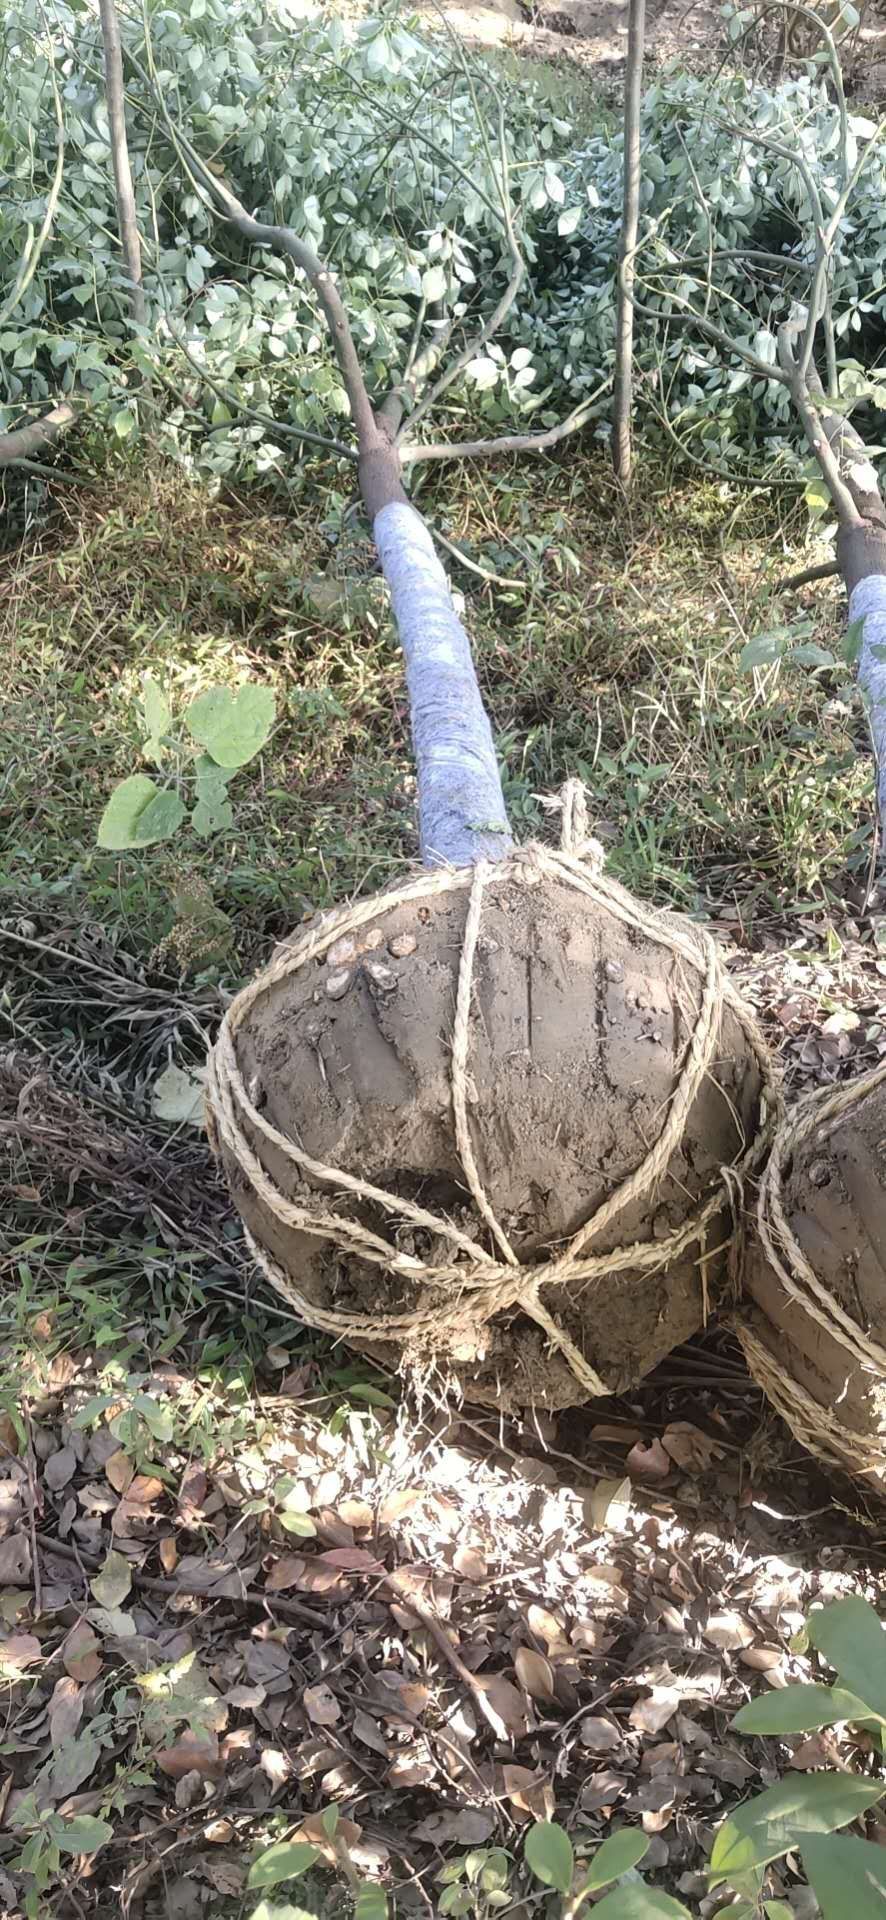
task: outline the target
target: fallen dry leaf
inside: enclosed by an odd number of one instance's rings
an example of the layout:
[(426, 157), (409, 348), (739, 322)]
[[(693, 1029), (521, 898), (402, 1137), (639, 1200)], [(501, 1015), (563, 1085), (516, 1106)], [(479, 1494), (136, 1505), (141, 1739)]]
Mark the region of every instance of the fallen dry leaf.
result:
[(179, 1521), (185, 1528), (192, 1529), (200, 1525), (203, 1518), (203, 1506), (208, 1488), (207, 1476), (203, 1469), (192, 1463), (185, 1472), (179, 1490), (177, 1502), (177, 1509)]
[(77, 1458), (72, 1445), (66, 1444), (45, 1461), (43, 1469), (43, 1477), (48, 1488), (54, 1492), (61, 1491), (68, 1485), (76, 1470)]
[(135, 1475), (134, 1463), (124, 1449), (119, 1448), (105, 1460), (104, 1471), (110, 1485), (119, 1495), (125, 1494), (131, 1485)]
[(487, 1564), (483, 1555), (475, 1548), (467, 1546), (457, 1549), (453, 1556), (453, 1567), (464, 1578), (474, 1583), (487, 1579)]
[(569, 1653), (570, 1645), (563, 1622), (542, 1606), (533, 1603), (528, 1607), (526, 1616), (527, 1624), (534, 1637), (542, 1641), (549, 1655), (555, 1655)]
[(51, 1745), (55, 1751), (66, 1741), (71, 1739), (77, 1731), (83, 1712), (83, 1691), (75, 1679), (64, 1674), (56, 1682), (49, 1704), (49, 1724)]
[(667, 1688), (653, 1688), (651, 1695), (637, 1702), (629, 1715), (630, 1725), (639, 1732), (649, 1734), (658, 1734), (673, 1716), (680, 1704), (680, 1695), (676, 1690)]
[(168, 1575), (174, 1572), (179, 1558), (178, 1548), (173, 1536), (169, 1535), (162, 1538), (159, 1542), (158, 1550), (160, 1559), (164, 1572)]
[(322, 1682), (314, 1686), (306, 1688), (303, 1695), (303, 1703), (306, 1713), (313, 1724), (324, 1726), (334, 1725), (341, 1717), (341, 1709), (334, 1695), (329, 1687)]
[(552, 1820), (555, 1804), (555, 1798), (550, 1780), (544, 1775), (514, 1764), (505, 1764), (502, 1769), (503, 1793), (519, 1811), (539, 1821)]
[(39, 1638), (30, 1634), (17, 1634), (0, 1639), (0, 1677), (8, 1682), (17, 1680), (26, 1668), (42, 1658), (43, 1651)]
[(482, 1689), (488, 1705), (499, 1724), (501, 1738), (520, 1738), (529, 1731), (530, 1723), (525, 1697), (505, 1676), (496, 1675), (489, 1677), (476, 1675), (476, 1684)]
[[(318, 1848), (323, 1858), (331, 1865), (338, 1863), (336, 1850), (323, 1823), (323, 1813), (309, 1814), (292, 1837), (297, 1842), (305, 1841)], [(350, 1852), (361, 1839), (363, 1830), (359, 1825), (344, 1817), (339, 1817), (334, 1840)]]
[[(406, 1513), (411, 1512), (423, 1497), (422, 1490), (418, 1488), (401, 1489), (386, 1496), (379, 1508), (378, 1515), (379, 1525), (390, 1526), (403, 1517)], [(350, 1508), (360, 1506), (360, 1502), (348, 1502)], [(356, 1524), (352, 1519), (350, 1524)]]
[(622, 1745), (622, 1737), (616, 1725), (605, 1718), (588, 1715), (581, 1722), (579, 1732), (580, 1743), (593, 1753), (607, 1753)]
[(552, 1669), (547, 1659), (542, 1655), (526, 1647), (519, 1647), (515, 1655), (515, 1668), (520, 1684), (533, 1699), (550, 1702), (555, 1698)]
[(156, 1753), (156, 1763), (167, 1776), (178, 1781), (191, 1772), (197, 1772), (202, 1779), (218, 1780), (222, 1777), (223, 1767), (217, 1739), (211, 1736), (200, 1736), (187, 1729), (173, 1745)]
[(97, 1678), (102, 1670), (102, 1662), (99, 1639), (86, 1621), (81, 1620), (72, 1628), (63, 1645), (62, 1652), (63, 1663), (68, 1675), (81, 1682), (87, 1683)]
[(636, 1444), (630, 1449), (626, 1459), (626, 1465), (630, 1474), (641, 1479), (659, 1480), (669, 1476), (674, 1464), (657, 1436), (648, 1445)]
[(316, 1564), (341, 1571), (356, 1572), (377, 1575), (384, 1573), (384, 1567), (377, 1557), (366, 1549), (355, 1547), (335, 1547), (319, 1554), (314, 1557)]
[(29, 1586), (31, 1582), (31, 1548), (27, 1537), (21, 1533), (15, 1533), (0, 1542), (0, 1586)]
[(751, 1645), (754, 1639), (754, 1633), (747, 1620), (733, 1610), (724, 1610), (710, 1615), (702, 1631), (705, 1640), (720, 1651), (738, 1651)]
[(390, 1753), (388, 1745), (377, 1722), (362, 1709), (358, 1708), (354, 1714), (352, 1724), (353, 1735), (373, 1751), (381, 1755), (387, 1762), (390, 1758)]
[(783, 1652), (779, 1647), (762, 1644), (757, 1646), (749, 1645), (742, 1648), (739, 1654), (741, 1663), (755, 1671), (766, 1672), (778, 1667), (783, 1659)]
[(724, 1449), (702, 1431), (689, 1422), (674, 1422), (667, 1426), (662, 1435), (662, 1446), (677, 1466), (686, 1471), (700, 1473), (708, 1470), (715, 1460), (723, 1457)]

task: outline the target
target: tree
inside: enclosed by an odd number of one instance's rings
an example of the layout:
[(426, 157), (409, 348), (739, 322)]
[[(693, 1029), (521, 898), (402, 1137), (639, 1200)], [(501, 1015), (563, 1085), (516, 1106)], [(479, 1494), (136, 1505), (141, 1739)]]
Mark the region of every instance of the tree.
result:
[[(638, 308), (659, 324), (687, 326), (763, 382), (780, 386), (802, 431), (837, 519), (837, 561), (849, 598), (849, 653), (856, 659), (876, 763), (878, 812), (886, 820), (886, 513), (873, 463), (849, 416), (859, 403), (886, 399), (885, 377), (867, 373), (853, 360), (839, 366), (833, 295), (835, 248), (851, 212), (854, 195), (886, 129), (886, 120), (859, 135), (850, 127), (838, 51), (831, 30), (814, 11), (791, 0), (767, 0), (743, 33), (779, 12), (812, 28), (818, 37), (837, 106), (838, 146), (835, 190), (827, 207), (813, 167), (801, 149), (787, 112), (775, 127), (757, 127), (750, 121), (723, 124), (724, 133), (795, 172), (803, 186), (807, 211), (802, 247), (786, 256), (741, 247), (724, 249), (717, 245), (715, 216), (707, 205), (700, 209), (708, 225), (706, 254), (691, 259), (667, 246), (667, 236), (653, 232), (645, 274), (647, 288), (657, 297)], [(719, 265), (726, 258), (764, 266), (771, 286), (771, 318), (752, 344), (711, 316)], [(731, 312), (742, 311), (732, 295)]]

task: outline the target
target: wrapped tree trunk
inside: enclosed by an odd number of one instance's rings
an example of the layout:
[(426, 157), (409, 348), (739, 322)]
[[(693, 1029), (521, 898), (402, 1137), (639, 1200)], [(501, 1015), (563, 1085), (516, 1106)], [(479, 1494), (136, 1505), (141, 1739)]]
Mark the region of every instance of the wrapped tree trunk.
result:
[[(764, 1041), (724, 973), (715, 942), (698, 926), (649, 910), (602, 876), (577, 787), (566, 798), (561, 852), (512, 845), (491, 733), (466, 636), (426, 525), (405, 495), (402, 476), (397, 396), (371, 404), (334, 274), (290, 229), (257, 222), (184, 141), (191, 175), (250, 245), (277, 249), (310, 279), (333, 340), (356, 434), (358, 476), (405, 658), (418, 785), (422, 870), (377, 897), (344, 906), (292, 938), (230, 1007), (209, 1064), (208, 1107), (212, 1135), (260, 1266), (308, 1323), (502, 1405), (562, 1405), (629, 1385), (698, 1327), (731, 1287), (732, 1200), (763, 1155), (777, 1102)], [(500, 322), (520, 281), (519, 258), (492, 321)], [(451, 362), (457, 370), (475, 349), (469, 344)]]

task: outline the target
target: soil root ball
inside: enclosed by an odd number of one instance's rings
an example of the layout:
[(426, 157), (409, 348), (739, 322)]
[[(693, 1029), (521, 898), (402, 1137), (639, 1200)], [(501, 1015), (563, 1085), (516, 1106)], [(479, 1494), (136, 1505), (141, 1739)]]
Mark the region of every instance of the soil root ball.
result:
[(292, 938), (230, 1008), (209, 1066), (209, 1128), (260, 1266), (303, 1319), (389, 1361), (403, 1361), (457, 1384), (469, 1399), (506, 1406), (564, 1406), (631, 1385), (701, 1325), (731, 1283), (734, 1216), (746, 1177), (763, 1163), (776, 1100), (765, 1042), (724, 972), (714, 940), (690, 922), (648, 909), (574, 853), (527, 847), (492, 865), (422, 873), (388, 894), (345, 907)]
[(853, 1083), (809, 1096), (786, 1118), (778, 1132), (759, 1188), (758, 1227), (746, 1264), (746, 1292), (753, 1306), (743, 1311), (737, 1329), (752, 1373), (802, 1445), (829, 1464), (882, 1483), (886, 1478), (886, 1063)]

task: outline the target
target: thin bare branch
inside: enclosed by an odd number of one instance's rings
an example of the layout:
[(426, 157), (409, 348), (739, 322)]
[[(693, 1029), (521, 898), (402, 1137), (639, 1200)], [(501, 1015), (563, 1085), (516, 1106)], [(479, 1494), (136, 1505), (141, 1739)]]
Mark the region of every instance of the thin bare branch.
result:
[(125, 120), (125, 96), (120, 29), (115, 0), (98, 0), (104, 53), (105, 87), (121, 249), (130, 291), (131, 318), (135, 327), (142, 331), (147, 325), (147, 311), (142, 279), (141, 249)]
[(640, 123), (642, 100), (642, 76), (645, 38), (645, 0), (630, 0), (625, 90), (622, 222), (619, 243), (612, 437), (613, 464), (616, 475), (625, 488), (630, 484), (632, 469), (632, 447), (631, 424), (633, 381), (634, 290), (641, 182)]
[(550, 428), (533, 433), (518, 433), (468, 442), (436, 442), (425, 444), (406, 444), (400, 446), (401, 462), (415, 466), (421, 462), (457, 459), (483, 459), (527, 452), (535, 453), (542, 452), (582, 429), (590, 418), (593, 405), (612, 383), (607, 379), (562, 421)]

